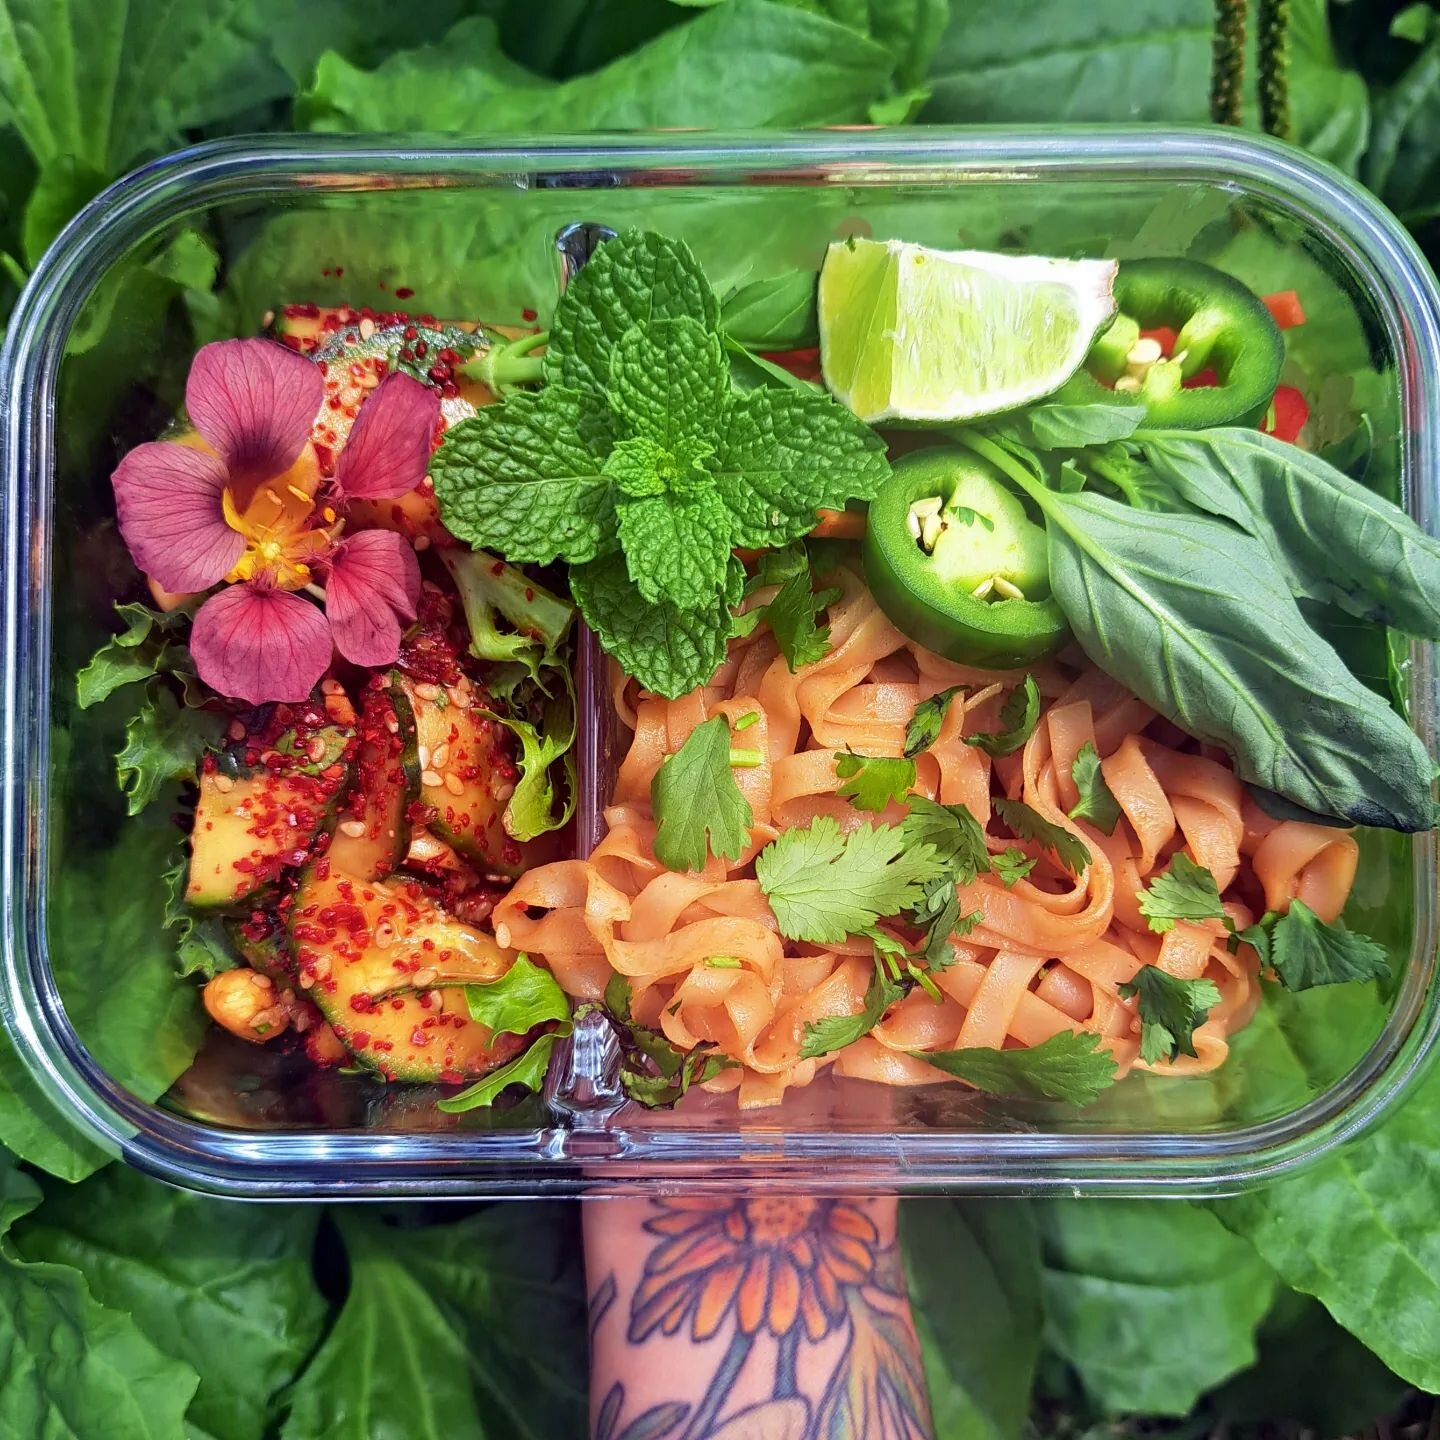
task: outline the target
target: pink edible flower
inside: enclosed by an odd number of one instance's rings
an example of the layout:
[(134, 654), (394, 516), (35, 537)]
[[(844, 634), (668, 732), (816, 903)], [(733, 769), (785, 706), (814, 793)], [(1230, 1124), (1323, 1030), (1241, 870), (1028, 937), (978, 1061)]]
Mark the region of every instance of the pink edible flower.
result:
[[(187, 382), (186, 404), (195, 432), (178, 440), (142, 443), (125, 457), (112, 475), (119, 528), (138, 566), (165, 590), (187, 594), (231, 582), (204, 602), (195, 616), (190, 646), (200, 678), (217, 693), (254, 703), (304, 700), (330, 665), (334, 649), (364, 667), (390, 664), (398, 654), (403, 620), (414, 619), (420, 586), (419, 566), (410, 542), (395, 532), (371, 529), (344, 536), (344, 504), (350, 499), (394, 499), (417, 487), (426, 473), (440, 406), (438, 394), (402, 373), (388, 373), (361, 406), (330, 482), (323, 478), (309, 437), (324, 396), (324, 379), (315, 361), (265, 339), (243, 339), (206, 344), (195, 356)], [(324, 599), (323, 611), (297, 591)]]

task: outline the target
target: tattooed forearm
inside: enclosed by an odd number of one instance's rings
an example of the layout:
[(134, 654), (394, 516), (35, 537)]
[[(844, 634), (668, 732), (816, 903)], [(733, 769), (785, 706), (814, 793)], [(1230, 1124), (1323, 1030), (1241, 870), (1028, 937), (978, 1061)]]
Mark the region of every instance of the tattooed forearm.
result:
[(895, 1229), (895, 1202), (757, 1196), (747, 1199), (697, 1197), (655, 1201), (592, 1202), (585, 1207), (586, 1249), (591, 1278), (592, 1428), (596, 1440), (925, 1440), (932, 1432), (919, 1351), (904, 1290)]

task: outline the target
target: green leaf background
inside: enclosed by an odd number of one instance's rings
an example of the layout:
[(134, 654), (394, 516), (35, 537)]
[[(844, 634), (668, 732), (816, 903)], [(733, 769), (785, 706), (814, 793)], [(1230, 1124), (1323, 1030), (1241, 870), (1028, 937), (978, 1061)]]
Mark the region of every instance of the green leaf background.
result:
[[(891, 122), (1205, 121), (1212, 0), (432, 0), (421, 8), (371, 0), (0, 0), (0, 309), (74, 211), (125, 170), (180, 144), (243, 131), (404, 130), (493, 135), (648, 126), (746, 127)], [(6, 1044), (0, 1055), (0, 1432), (122, 1440), (583, 1435), (584, 1311), (575, 1205), (368, 1209), (238, 1205), (177, 1192), (120, 1166), (64, 1123)], [(1281, 1182), (1217, 1201), (915, 1199), (901, 1209), (907, 1262), (939, 1435), (955, 1440), (1043, 1435), (1354, 1435), (1389, 1414), (1387, 1434), (1436, 1434), (1440, 1365), (1440, 1076), (1433, 1076), (1383, 1126)], [(193, 342), (245, 328), (279, 295), (372, 302), (407, 282), (438, 312), (483, 269), (502, 321), (555, 290), (541, 238), (571, 202), (542, 196), (478, 229), (461, 209), (399, 226), (403, 197), (388, 211), (300, 208), (265, 224), (165, 237), (101, 288), (74, 332), (61, 382), (80, 421), (61, 437), (66, 494), (101, 493), (115, 443), (107, 419), (126, 396), (159, 425), (178, 399)], [(125, 701), (79, 715), (56, 699), (54, 837), (67, 859), (53, 878), (50, 927), (61, 991), (81, 1036), (108, 1070), (143, 1098), (157, 1097), (187, 1068), (203, 1033), (193, 986), (177, 978), (158, 897), (132, 881), (165, 870), (171, 832), (105, 809)], [(1440, 252), (1440, 15), (1396, 0), (1291, 0), (1294, 138), (1360, 179), (1395, 209), (1433, 256)], [(1302, 1102), (1357, 1058), (1384, 1018), (1374, 986), (1276, 996), (1240, 1042), (1250, 1091), (1224, 1102), (1262, 1116)], [(1209, 201), (1182, 197), (1162, 214), (1096, 213), (1113, 254), (1183, 244), (1269, 288), (1335, 295), (1320, 266), (1262, 228), (1217, 227)], [(817, 244), (845, 219), (843, 195), (776, 203), (755, 246), (733, 244), (755, 211), (735, 201), (693, 243), (718, 292), (818, 262)], [(1351, 305), (1320, 303), (1290, 345), (1298, 366), (1328, 376), (1310, 398), (1322, 440), (1341, 438), (1378, 392), (1368, 338)], [(72, 674), (119, 586), (115, 538), (101, 530), (67, 558), (56, 667)], [(916, 208), (914, 224), (933, 243), (999, 243), (1011, 230), (1041, 244), (1052, 207), (1043, 197), (1000, 211), (979, 198), (964, 215)], [(1408, 893), (1378, 867), (1360, 878), (1368, 931), (1393, 938), (1408, 913)], [(1155, 1103), (1203, 1119), (1218, 1100), (1160, 1086)], [(316, 280), (341, 245), (363, 262), (342, 280)], [(1364, 480), (1385, 490), (1390, 440), (1382, 433)], [(685, 226), (686, 212), (660, 200), (652, 224)], [(95, 801), (83, 827), (71, 796)]]

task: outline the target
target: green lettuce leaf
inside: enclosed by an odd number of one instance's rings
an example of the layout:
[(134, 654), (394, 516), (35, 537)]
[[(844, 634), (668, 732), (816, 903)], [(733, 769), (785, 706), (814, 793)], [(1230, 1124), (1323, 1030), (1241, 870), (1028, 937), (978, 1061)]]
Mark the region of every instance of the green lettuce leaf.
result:
[(1254, 1252), (1201, 1209), (1184, 1202), (1162, 1203), (1145, 1200), (1066, 1200), (1031, 1202), (1039, 1224), (1044, 1261), (1045, 1343), (1074, 1368), (1086, 1393), (1103, 1413), (1186, 1416), (1202, 1394), (1255, 1360), (1255, 1334), (1275, 1291), (1275, 1277)]
[(264, 1433), (279, 1392), (297, 1373), (320, 1338), (328, 1306), (313, 1280), (312, 1255), (320, 1211), (314, 1206), (248, 1206), (231, 1204), (172, 1188), (124, 1166), (114, 1166), (78, 1187), (50, 1186), (43, 1207), (16, 1226), (13, 1243), (25, 1259), (72, 1267), (83, 1274), (96, 1301), (130, 1317), (149, 1342), (202, 1377), (186, 1419), (217, 1440), (249, 1440)]
[(331, 1330), (288, 1396), (289, 1413), (281, 1430), (282, 1440), (338, 1440), (393, 1435), (412, 1440), (446, 1440), (503, 1433), (518, 1440), (547, 1440), (584, 1433), (586, 1423), (584, 1296), (574, 1209), (540, 1203), (520, 1207), (493, 1206), (463, 1219), (420, 1227), (393, 1224), (364, 1207), (339, 1207), (333, 1212), (346, 1248), (349, 1290)]

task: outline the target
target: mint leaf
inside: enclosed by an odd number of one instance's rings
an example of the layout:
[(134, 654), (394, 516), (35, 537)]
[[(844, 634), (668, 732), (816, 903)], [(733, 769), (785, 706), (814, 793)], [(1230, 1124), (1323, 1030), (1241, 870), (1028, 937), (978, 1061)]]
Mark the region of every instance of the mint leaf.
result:
[(1101, 1047), (1099, 1037), (1087, 1032), (1061, 1031), (1038, 1046), (1003, 1050), (983, 1047), (970, 1047), (949, 1051), (911, 1051), (912, 1055), (988, 1093), (1036, 1099), (1056, 1099), (1078, 1106), (1090, 1103), (1115, 1080), (1117, 1065), (1109, 1052)]
[(1026, 878), (1037, 863), (1036, 858), (1027, 856), (1017, 848), (1011, 847), (1000, 853), (990, 856), (990, 868), (1008, 889), (1020, 880)]
[(1088, 821), (1108, 835), (1113, 833), (1121, 815), (1119, 804), (1103, 776), (1099, 754), (1092, 742), (1087, 741), (1077, 754), (1072, 766), (1072, 778), (1079, 792), (1077, 803), (1068, 813), (1071, 819)]
[(725, 581), (731, 561), (730, 518), (718, 494), (711, 487), (682, 494), (674, 492), (638, 498), (623, 497), (617, 509), (619, 534), (629, 574), (640, 594), (650, 602), (668, 602), (689, 612), (713, 602)]
[(977, 746), (993, 757), (1011, 754), (1027, 742), (1034, 730), (1039, 718), (1040, 700), (1038, 686), (1032, 675), (1027, 674), (1022, 684), (1011, 691), (1001, 708), (1000, 717), (1001, 729), (997, 732), (982, 732), (963, 737), (967, 745)]
[(908, 814), (901, 826), (908, 844), (931, 846), (944, 866), (951, 884), (968, 884), (990, 869), (990, 859), (984, 830), (967, 807), (960, 805), (945, 806), (919, 794), (908, 798)]
[(1286, 988), (1294, 992), (1336, 983), (1363, 982), (1386, 977), (1391, 972), (1385, 949), (1366, 936), (1349, 931), (1340, 921), (1327, 923), (1301, 901), (1293, 899), (1286, 913), (1273, 922), (1267, 959)]
[(164, 673), (177, 674), (193, 678), (193, 666), (187, 645), (171, 636), (190, 619), (187, 609), (163, 613), (140, 604), (116, 604), (116, 613), (126, 622), (126, 629), (106, 642), (76, 676), (77, 702), (82, 709), (95, 705), (123, 686)]
[(712, 441), (717, 419), (730, 389), (729, 369), (719, 334), (690, 316), (653, 321), (626, 331), (612, 349), (607, 400), (628, 433), (650, 439), (670, 452), (686, 442)]
[(950, 687), (923, 701), (917, 705), (907, 728), (904, 750), (905, 756), (912, 758), (933, 745), (938, 738), (945, 716), (954, 697), (965, 692), (967, 687), (962, 684)]
[(751, 807), (738, 787), (730, 761), (731, 735), (726, 717), (718, 714), (695, 728), (678, 751), (663, 759), (651, 784), (651, 801), (656, 824), (654, 847), (656, 856), (672, 871), (698, 871), (705, 865), (707, 850), (717, 856), (737, 861), (747, 845), (753, 817)]
[(550, 563), (559, 558), (582, 563), (613, 550), (616, 544), (612, 477), (604, 471), (604, 449), (597, 450), (585, 437), (597, 437), (594, 405), (574, 391), (550, 387), (539, 394), (515, 393), (501, 405), (486, 406), (448, 432), (431, 461), (431, 472), (444, 524), (453, 534), (477, 547), (496, 550), (512, 562)]
[(537, 965), (522, 951), (502, 976), (485, 984), (467, 984), (464, 992), (471, 1019), (487, 1026), (497, 1034), (525, 1034), (538, 1025), (554, 1021), (568, 1026), (572, 1015), (569, 1000), (550, 971)]
[(732, 558), (727, 571), (725, 591), (702, 610), (686, 611), (671, 604), (646, 602), (630, 579), (624, 557), (617, 554), (570, 569), (571, 590), (585, 620), (610, 655), (648, 691), (673, 699), (709, 682), (725, 656), (732, 625), (731, 607), (739, 602), (744, 581), (744, 569)]
[(943, 865), (930, 845), (910, 843), (899, 827), (865, 825), (843, 836), (834, 818), (820, 815), (809, 827), (789, 829), (761, 851), (756, 860), (756, 876), (775, 914), (781, 933), (788, 938), (831, 944), (872, 928), (878, 919), (899, 914), (920, 899), (922, 884), (943, 872)]
[(872, 976), (861, 1012), (853, 1016), (837, 1016), (806, 1024), (800, 1052), (801, 1059), (818, 1057), (843, 1048), (867, 1033), (879, 1022), (890, 1005), (903, 996), (904, 988), (887, 977), (877, 965)]
[(719, 490), (733, 517), (732, 539), (737, 546), (771, 549), (813, 530), (819, 508), (843, 508), (849, 498), (872, 499), (890, 473), (884, 443), (878, 435), (826, 393), (759, 389), (732, 395), (717, 428), (714, 470)]
[(629, 331), (646, 329), (657, 322), (686, 318), (698, 323), (706, 331), (717, 332), (720, 306), (688, 244), (650, 231), (629, 230), (599, 246), (592, 257), (571, 279), (555, 310), (545, 361), (546, 385), (566, 385), (608, 400), (613, 351)]
[(1047, 820), (1031, 807), (1019, 801), (999, 798), (993, 802), (995, 812), (1019, 838), (1033, 841), (1054, 852), (1061, 864), (1078, 876), (1091, 862), (1090, 851), (1083, 841), (1058, 824)]
[(117, 781), (127, 800), (127, 814), (139, 815), (157, 796), (168, 781), (194, 778), (202, 752), (219, 744), (225, 720), (218, 714), (181, 705), (168, 690), (154, 688), (125, 728), (125, 744), (116, 756)]
[(851, 800), (856, 809), (872, 812), (883, 811), (892, 800), (903, 801), (915, 783), (916, 771), (914, 762), (910, 760), (863, 756), (852, 753), (837, 753), (835, 759), (836, 775), (847, 783), (839, 787), (837, 793)]
[(1152, 965), (1142, 965), (1131, 980), (1120, 985), (1118, 992), (1124, 998), (1137, 997), (1141, 1028), (1141, 1057), (1150, 1064), (1164, 1060), (1173, 1061), (1180, 1055), (1195, 1057), (1193, 1031), (1204, 1023), (1210, 1009), (1221, 1001), (1221, 995), (1214, 983), (1206, 979), (1182, 980)]
[(1177, 920), (1196, 922), (1226, 917), (1213, 874), (1206, 868), (1198, 865), (1182, 850), (1172, 856), (1168, 869), (1155, 877), (1147, 887), (1138, 892), (1140, 913), (1145, 916), (1152, 932), (1165, 933), (1171, 930)]

